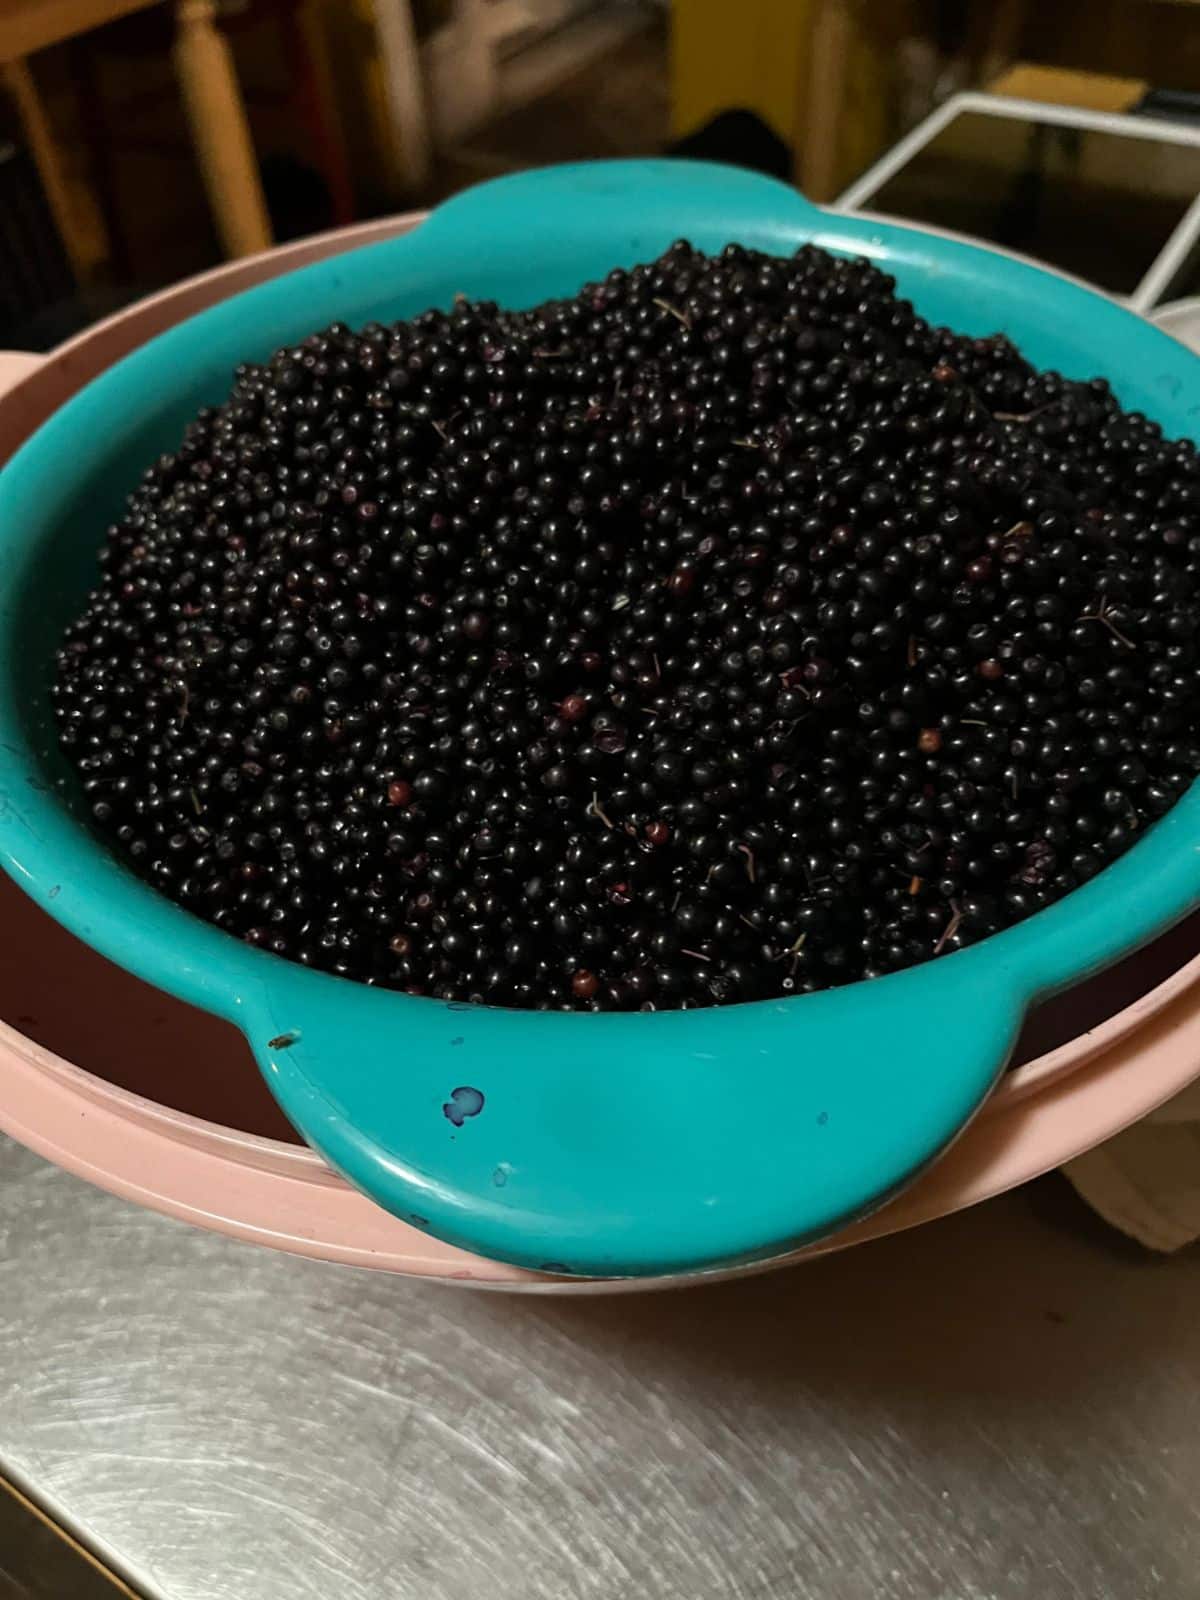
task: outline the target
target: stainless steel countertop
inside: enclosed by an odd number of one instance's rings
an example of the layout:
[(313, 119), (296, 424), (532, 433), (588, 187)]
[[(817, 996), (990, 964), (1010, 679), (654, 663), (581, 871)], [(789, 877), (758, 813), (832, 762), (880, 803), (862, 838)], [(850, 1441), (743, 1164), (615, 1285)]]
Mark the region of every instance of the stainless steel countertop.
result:
[(531, 1299), (464, 1292), (294, 1259), (187, 1228), (96, 1191), (0, 1138), (0, 1466), (148, 1595), (176, 1600), (599, 1600), (646, 1595), (658, 1600), (1022, 1600), (1184, 1600), (1197, 1594), (1200, 1545), (1200, 1254), (1154, 1261), (1103, 1229), (1053, 1180), (952, 1218), (781, 1274), (681, 1293), (582, 1300)]

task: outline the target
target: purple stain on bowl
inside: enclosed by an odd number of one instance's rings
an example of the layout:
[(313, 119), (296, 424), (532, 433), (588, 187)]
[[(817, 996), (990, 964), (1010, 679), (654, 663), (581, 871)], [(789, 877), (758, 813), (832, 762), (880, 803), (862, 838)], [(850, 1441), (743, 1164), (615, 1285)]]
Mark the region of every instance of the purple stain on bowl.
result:
[(444, 1103), (442, 1108), (444, 1116), (457, 1128), (462, 1127), (466, 1119), (478, 1115), (482, 1110), (484, 1103), (484, 1095), (479, 1089), (469, 1086), (462, 1086), (452, 1089), (449, 1101)]

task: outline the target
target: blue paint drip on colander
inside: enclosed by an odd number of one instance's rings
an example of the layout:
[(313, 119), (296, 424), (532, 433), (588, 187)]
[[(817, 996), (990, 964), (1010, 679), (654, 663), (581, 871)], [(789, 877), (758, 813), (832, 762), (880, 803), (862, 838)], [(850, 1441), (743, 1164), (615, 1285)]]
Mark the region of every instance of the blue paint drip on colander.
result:
[(146, 462), (175, 444), (189, 415), (226, 395), (232, 368), (333, 321), (393, 320), (462, 294), (526, 306), (657, 254), (680, 235), (709, 251), (733, 241), (780, 253), (810, 241), (882, 263), (926, 317), (978, 335), (1006, 332), (1032, 361), (1076, 377), (1107, 376), (1125, 407), (1145, 411), (1173, 435), (1195, 435), (1200, 414), (1200, 360), (1136, 317), (1082, 286), (997, 252), (880, 221), (825, 214), (782, 185), (730, 168), (649, 161), (562, 167), (505, 179), (453, 199), (414, 233), (308, 266), (205, 311), (130, 355), (56, 412), (0, 475), (0, 858), (21, 886), (71, 931), (141, 977), (238, 1025), (293, 1125), (338, 1169), (388, 1210), (482, 1255), (585, 1275), (659, 1275), (769, 1257), (828, 1233), (879, 1204), (945, 1148), (997, 1081), (1029, 1004), (1123, 957), (1200, 903), (1200, 786), (1196, 786), (1122, 858), (1058, 904), (980, 944), (903, 973), (814, 995), (692, 1012), (623, 1015), (541, 1014), (456, 1005), (381, 991), (312, 972), (246, 946), (182, 911), (136, 878), (87, 830), (53, 735), (46, 694), (55, 640), (92, 582), (97, 542)]

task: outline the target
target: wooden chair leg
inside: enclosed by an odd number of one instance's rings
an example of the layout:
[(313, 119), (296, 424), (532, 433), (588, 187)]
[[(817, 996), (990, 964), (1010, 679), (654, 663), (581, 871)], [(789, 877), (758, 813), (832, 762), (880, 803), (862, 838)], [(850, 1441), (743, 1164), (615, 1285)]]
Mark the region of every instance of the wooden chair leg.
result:
[(117, 280), (127, 280), (133, 277), (127, 234), (122, 222), (111, 138), (106, 116), (100, 78), (101, 66), (97, 53), (86, 36), (77, 36), (66, 44), (66, 53), (75, 93), (94, 197), (108, 237), (108, 263)]
[(408, 194), (419, 193), (429, 181), (432, 168), (432, 140), (418, 45), (410, 0), (373, 0), (373, 11), (380, 52), (384, 66), (384, 80), (397, 146), (397, 167)]
[(20, 119), (28, 149), (36, 167), (54, 222), (77, 280), (84, 281), (96, 264), (96, 251), (79, 225), (55, 139), (28, 63), (23, 57), (0, 64), (0, 79), (13, 101)]
[(201, 171), (221, 241), (229, 257), (240, 257), (268, 249), (272, 242), (271, 229), (248, 124), (229, 45), (215, 23), (215, 0), (177, 0), (174, 59)]
[(315, 147), (321, 173), (329, 192), (335, 225), (343, 226), (352, 221), (355, 213), (353, 189), (328, 71), (321, 52), (317, 20), (312, 10), (311, 0), (301, 0), (300, 6), (286, 5), (281, 19), (296, 104)]
[(846, 94), (849, 58), (853, 35), (850, 0), (813, 0), (813, 18), (810, 30), (808, 74), (805, 85), (805, 100), (797, 120), (800, 143), (796, 161), (799, 185), (808, 198), (818, 202), (828, 201), (837, 191), (839, 172), (839, 135)]
[(1010, 65), (1018, 54), (1021, 36), (1028, 16), (1029, 0), (992, 0), (990, 7), (979, 10), (977, 23), (969, 39), (968, 54), (972, 69), (974, 82), (985, 88)]

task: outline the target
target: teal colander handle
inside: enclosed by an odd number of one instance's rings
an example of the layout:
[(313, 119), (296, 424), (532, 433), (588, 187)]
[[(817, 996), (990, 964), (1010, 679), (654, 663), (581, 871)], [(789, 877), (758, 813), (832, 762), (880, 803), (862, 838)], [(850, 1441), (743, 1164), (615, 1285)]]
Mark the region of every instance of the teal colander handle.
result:
[(709, 243), (716, 223), (725, 242), (753, 238), (756, 248), (793, 254), (798, 228), (815, 228), (825, 214), (789, 184), (740, 167), (665, 159), (572, 163), (513, 174), (465, 191), (437, 208), (421, 229), (422, 243), (444, 255), (460, 252), (465, 267), (475, 261), (485, 270), (493, 264), (496, 251), (518, 250), (526, 272), (540, 257), (551, 261), (561, 247), (576, 260), (582, 221), (599, 246), (594, 271), (599, 278), (611, 267), (656, 255), (677, 236)]
[(529, 1267), (597, 1276), (659, 1275), (773, 1256), (833, 1230), (882, 1203), (945, 1148), (983, 1100), (1005, 1066), (1027, 1008), (1036, 997), (1088, 976), (1167, 928), (1200, 900), (1200, 790), (1198, 784), (1129, 854), (1048, 910), (979, 944), (896, 975), (814, 995), (697, 1011), (624, 1015), (530, 1013), (444, 1003), (380, 992), (260, 957), (258, 987), (242, 992), (237, 1014), (270, 1085), (297, 1129), (354, 1183), (388, 1210), (464, 1248)]
[(971, 951), (896, 977), (802, 998), (689, 1012), (618, 1015), (513, 1012), (389, 994), (275, 964), (275, 976), (243, 1009), (242, 1022), (269, 1085), (295, 1126), (345, 1176), (389, 1211), (463, 1248), (535, 1269), (599, 1276), (659, 1275), (772, 1256), (836, 1228), (880, 1203), (942, 1151), (984, 1097), (1006, 1061), (1023, 1015), (1024, 995), (1003, 981), (971, 987)]

